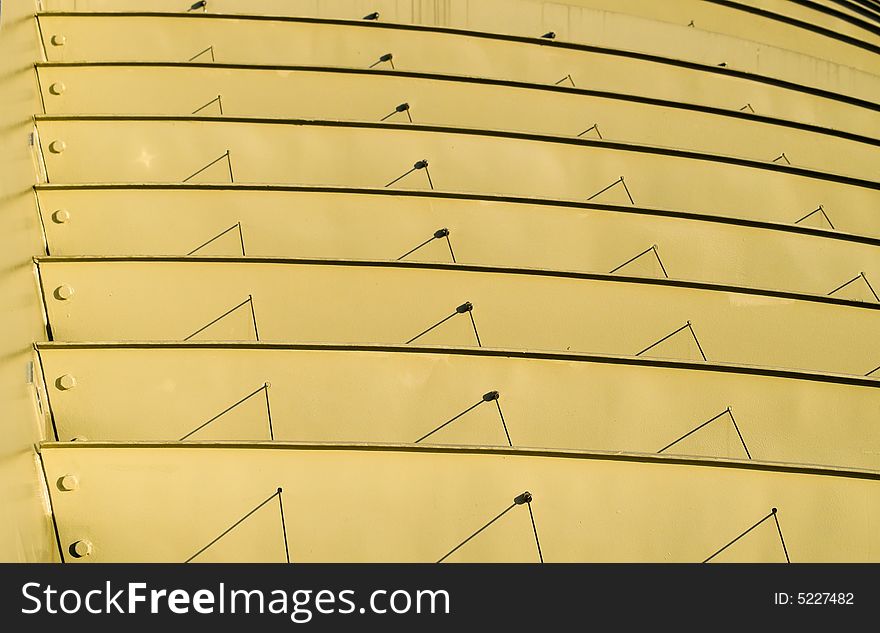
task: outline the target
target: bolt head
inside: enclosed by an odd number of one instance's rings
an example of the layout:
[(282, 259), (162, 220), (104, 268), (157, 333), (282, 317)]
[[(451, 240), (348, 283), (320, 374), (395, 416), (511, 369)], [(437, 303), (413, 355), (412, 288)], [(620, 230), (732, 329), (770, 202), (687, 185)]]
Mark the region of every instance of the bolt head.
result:
[(59, 95), (63, 94), (66, 89), (66, 85), (62, 82), (56, 82), (51, 84), (49, 88), (49, 92), (54, 95)]
[(93, 551), (93, 547), (92, 542), (86, 539), (82, 539), (74, 542), (69, 546), (69, 551), (72, 556), (76, 558), (83, 558), (91, 555)]
[(70, 374), (64, 374), (56, 380), (56, 386), (61, 390), (69, 390), (74, 388), (78, 384), (74, 376)]
[(79, 482), (76, 476), (71, 474), (67, 474), (59, 478), (57, 483), (59, 490), (64, 491), (71, 491), (76, 490), (79, 486)]
[(66, 150), (66, 143), (62, 140), (54, 140), (49, 145), (49, 149), (51, 153), (59, 154)]
[(52, 214), (52, 218), (55, 223), (62, 224), (67, 222), (70, 218), (70, 214), (68, 210), (64, 209), (58, 209)]
[(74, 294), (74, 288), (66, 284), (62, 284), (55, 289), (53, 293), (56, 299), (64, 301), (65, 300), (69, 300)]
[(60, 34), (56, 34), (51, 37), (51, 44), (55, 46), (63, 46), (66, 42), (66, 37)]

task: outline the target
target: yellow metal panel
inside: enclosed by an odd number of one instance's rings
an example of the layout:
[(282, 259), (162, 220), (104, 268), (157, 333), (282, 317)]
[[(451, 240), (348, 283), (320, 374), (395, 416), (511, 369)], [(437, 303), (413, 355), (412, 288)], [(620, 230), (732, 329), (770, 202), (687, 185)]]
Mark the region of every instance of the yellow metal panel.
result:
[[(63, 545), (87, 538), (95, 549), (85, 561), (186, 561), (254, 507), (282, 488), (291, 561), (436, 561), (513, 502), (513, 497), (528, 489), (534, 497), (531, 505), (545, 561), (702, 561), (775, 508), (790, 559), (799, 562), (880, 560), (874, 533), (880, 501), (877, 474), (816, 473), (782, 469), (750, 470), (712, 462), (669, 462), (622, 456), (582, 455), (557, 456), (484, 450), (462, 454), (435, 449), (283, 446), (143, 447), (73, 445), (44, 445), (42, 453), (51, 482), (71, 473), (79, 479), (77, 490), (63, 492), (52, 485)], [(279, 505), (273, 501), (195, 561), (285, 561)], [(521, 505), (449, 558), (449, 562), (482, 561), (537, 562), (538, 554), (527, 508)], [(717, 562), (786, 561), (773, 518), (717, 558)]]
[[(156, 61), (185, 62), (195, 57), (199, 61), (215, 61), (254, 64), (286, 64), (366, 68), (378, 62), (380, 68), (405, 70), (466, 75), (554, 84), (570, 76), (575, 85), (738, 110), (748, 105), (762, 114), (842, 129), (875, 137), (880, 136), (876, 86), (871, 92), (875, 99), (853, 106), (853, 100), (736, 76), (711, 65), (702, 69), (623, 56), (610, 51), (586, 51), (548, 45), (546, 39), (526, 42), (420, 29), (378, 28), (375, 23), (324, 23), (233, 19), (200, 19), (184, 16), (47, 16), (40, 17), (49, 61)], [(62, 47), (50, 44), (53, 36), (66, 38)], [(379, 62), (381, 56), (392, 52), (392, 62)]]
[[(184, 119), (40, 118), (38, 122), (51, 183), (101, 182), (208, 182), (283, 183), (452, 190), (626, 203), (631, 197), (634, 203), (790, 223), (821, 205), (838, 215), (841, 230), (869, 235), (880, 235), (880, 219), (874, 211), (880, 201), (880, 183), (797, 170), (769, 162), (750, 164), (715, 156), (691, 157), (671, 151), (560, 137), (533, 137), (404, 124), (369, 124), (296, 121), (282, 122), (201, 118)], [(413, 168), (422, 159), (429, 160), (429, 171)]]
[[(631, 277), (568, 275), (532, 269), (518, 270), (395, 262), (250, 261), (122, 260), (45, 260), (40, 261), (40, 274), (52, 331), (62, 341), (112, 340), (283, 340), (402, 344), (471, 301), (474, 308), (421, 337), (419, 343), (536, 350), (569, 350), (608, 354), (635, 355), (644, 349), (648, 356), (700, 360), (703, 356), (719, 362), (798, 368), (863, 375), (880, 360), (880, 339), (875, 335), (880, 321), (880, 303), (846, 303), (821, 297), (783, 295)], [(690, 322), (694, 333), (687, 328), (659, 346), (647, 347)], [(201, 329), (236, 306), (241, 306), (213, 325)]]
[[(430, 25), (530, 37), (553, 31), (561, 41), (606, 45), (627, 49), (652, 52), (714, 64), (724, 61), (737, 68), (788, 78), (809, 75), (817, 83), (842, 81), (852, 66), (877, 74), (877, 63), (868, 50), (798, 26), (699, 0), (660, 2), (653, 0), (573, 0), (563, 3), (540, 0), (445, 0), (441, 2), (401, 3), (394, 0), (374, 0), (366, 4), (357, 0), (327, 0), (287, 5), (270, 0), (251, 1), (245, 6), (236, 0), (212, 0), (208, 16), (216, 14), (248, 14), (303, 16), (349, 20), (356, 20), (373, 11), (380, 12), (380, 22)], [(50, 0), (44, 5), (51, 11), (163, 11), (179, 13), (183, 6), (176, 0), (76, 0)], [(876, 36), (862, 28), (813, 12), (823, 28), (877, 45)], [(839, 71), (834, 73), (827, 72), (825, 59), (836, 61)], [(774, 6), (775, 13), (786, 14)]]
[[(740, 156), (763, 161), (785, 155), (794, 165), (870, 178), (880, 177), (877, 142), (838, 136), (836, 131), (809, 131), (784, 122), (765, 122), (750, 113), (701, 111), (669, 102), (667, 106), (631, 101), (623, 95), (595, 96), (575, 93), (571, 88), (528, 84), (508, 85), (447, 76), (416, 77), (363, 71), (284, 70), (268, 67), (224, 67), (176, 65), (64, 66), (39, 66), (40, 83), (48, 114), (141, 114), (186, 115), (196, 112), (207, 115), (308, 118), (317, 119), (414, 122), (448, 126), (527, 131), (553, 135), (598, 138)], [(406, 103), (410, 110), (396, 112), (396, 106)]]
[[(807, 223), (826, 222), (819, 212), (798, 226), (770, 225), (746, 226), (674, 216), (647, 209), (637, 213), (630, 206), (563, 206), (559, 203), (442, 197), (429, 192), (403, 196), (383, 189), (320, 191), (233, 187), (192, 188), (185, 185), (175, 188), (104, 188), (49, 186), (37, 190), (50, 251), (54, 255), (186, 255), (216, 237), (214, 241), (196, 251), (196, 255), (239, 256), (243, 239), (247, 256), (294, 256), (311, 258), (388, 259), (399, 257), (446, 227), (458, 263), (608, 272), (656, 244), (660, 260), (670, 277), (819, 294), (829, 292), (862, 270), (869, 280), (880, 280), (880, 241), (861, 242), (826, 231), (807, 228)], [(406, 260), (451, 262), (448, 244), (438, 239), (407, 256)], [(663, 275), (658, 261), (650, 251), (619, 270), (622, 274)]]
[(3, 1), (0, 17), (0, 237), (0, 294), (3, 304), (0, 314), (0, 418), (4, 427), (0, 439), (0, 562), (49, 562), (58, 560), (48, 496), (33, 445), (46, 438), (41, 409), (46, 403), (37, 400), (34, 384), (40, 382), (39, 368), (32, 365), (32, 342), (46, 338), (38, 292), (34, 283), (32, 257), (44, 251), (32, 188), (38, 163), (34, 145), (32, 114), (39, 109), (39, 97), (30, 67), (36, 58), (38, 47), (33, 20), (34, 3)]
[[(519, 446), (630, 451), (696, 454), (729, 458), (827, 464), (877, 469), (880, 437), (876, 422), (880, 408), (880, 380), (851, 378), (611, 357), (520, 354), (513, 352), (412, 347), (366, 348), (333, 346), (193, 345), (39, 345), (53, 416), (60, 439), (186, 441), (233, 440), (415, 442), (476, 403), (483, 403), (421, 442), (508, 446)], [(499, 392), (498, 406), (481, 398), (493, 389)], [(680, 440), (716, 415), (718, 419)]]

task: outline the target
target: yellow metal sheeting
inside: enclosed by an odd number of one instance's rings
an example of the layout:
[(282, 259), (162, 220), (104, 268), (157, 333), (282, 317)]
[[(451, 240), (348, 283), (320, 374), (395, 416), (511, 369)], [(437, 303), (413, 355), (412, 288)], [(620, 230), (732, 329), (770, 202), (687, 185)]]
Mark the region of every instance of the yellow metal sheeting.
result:
[[(281, 183), (463, 191), (647, 205), (790, 223), (822, 205), (835, 211), (840, 229), (855, 233), (880, 236), (880, 219), (874, 211), (880, 201), (880, 184), (767, 163), (751, 163), (708, 155), (696, 157), (677, 152), (591, 140), (497, 134), (453, 128), (413, 127), (408, 124), (335, 124), (331, 122), (190, 119), (38, 118), (38, 127), (50, 182), (170, 183), (199, 182)], [(428, 170), (416, 168), (427, 160)]]
[[(712, 64), (702, 69), (619, 54), (612, 50), (580, 50), (553, 45), (542, 39), (522, 41), (416, 28), (387, 28), (371, 22), (332, 23), (224, 18), (201, 19), (197, 16), (125, 15), (90, 16), (84, 14), (67, 16), (42, 15), (40, 20), (48, 61), (164, 61), (168, 62), (215, 61), (247, 64), (283, 64), (391, 69), (442, 73), (524, 81), (544, 84), (567, 83), (603, 90), (654, 97), (736, 110), (749, 106), (761, 114), (837, 128), (876, 137), (880, 135), (876, 104), (876, 78), (869, 92), (874, 98), (845, 98), (840, 95), (734, 75)], [(393, 54), (389, 61), (379, 61), (387, 53)]]
[[(546, 271), (396, 263), (246, 261), (124, 260), (49, 260), (41, 260), (39, 272), (53, 334), (61, 340), (248, 340), (402, 344), (449, 316), (456, 316), (418, 338), (420, 343), (540, 350), (567, 350), (605, 354), (635, 355), (641, 351), (648, 356), (784, 367), (863, 375), (880, 360), (880, 339), (874, 335), (880, 323), (880, 305), (872, 295), (870, 304), (845, 303), (821, 297), (778, 295), (635, 278), (559, 274)], [(465, 302), (473, 302), (473, 311), (456, 313)], [(682, 330), (659, 345), (651, 345), (684, 326)], [(861, 278), (850, 286), (868, 285)]]
[[(281, 346), (245, 344), (77, 345), (49, 343), (38, 346), (47, 397), (59, 439), (124, 441), (233, 440), (411, 442), (458, 444), (656, 452), (777, 461), (875, 468), (880, 448), (877, 413), (880, 402), (880, 381), (869, 379), (614, 357), (533, 354), (502, 351), (412, 347)], [(499, 393), (497, 402), (481, 399), (493, 390)], [(479, 402), (477, 406), (444, 427), (439, 427)]]
[[(740, 156), (763, 161), (784, 155), (797, 166), (870, 178), (880, 177), (880, 165), (875, 159), (878, 142), (870, 139), (842, 137), (832, 129), (805, 130), (785, 121), (768, 122), (753, 113), (724, 110), (700, 110), (673, 102), (658, 103), (632, 100), (623, 94), (579, 94), (567, 86), (550, 87), (537, 84), (510, 84), (449, 76), (412, 76), (381, 71), (301, 69), (282, 70), (270, 67), (221, 67), (186, 65), (78, 65), (40, 66), (38, 70), (46, 111), (50, 114), (128, 114), (264, 116), (339, 120), (408, 121), (437, 125), (525, 131), (560, 136), (582, 136)], [(409, 110), (396, 110), (405, 103)], [(518, 107), (508, 107), (514, 100)]]
[[(564, 4), (533, 0), (445, 0), (441, 2), (400, 3), (395, 0), (372, 0), (367, 6), (358, 0), (323, 0), (287, 5), (268, 0), (255, 0), (245, 7), (236, 0), (212, 0), (210, 12), (199, 16), (246, 13), (356, 20), (378, 10), (381, 23), (421, 24), (534, 38), (552, 31), (559, 41), (605, 46), (656, 53), (714, 65), (725, 62), (734, 68), (797, 80), (851, 87), (850, 82), (863, 81), (869, 76), (853, 75), (853, 67), (876, 73), (876, 64), (869, 47), (880, 44), (875, 32), (814, 10), (791, 16), (792, 2), (780, 0), (769, 14), (760, 15), (738, 8), (697, 0), (659, 3), (655, 0), (575, 0)], [(51, 11), (162, 11), (180, 14), (183, 5), (176, 0), (152, 0), (146, 7), (141, 0), (45, 0), (44, 8)], [(780, 16), (797, 18), (801, 24), (788, 24)], [(822, 29), (821, 34), (811, 30), (815, 25)]]
[[(834, 232), (819, 209), (797, 225), (734, 224), (717, 217), (678, 215), (631, 205), (566, 204), (559, 201), (449, 196), (438, 192), (405, 192), (376, 189), (360, 190), (221, 186), (44, 186), (37, 191), (50, 254), (63, 256), (88, 255), (237, 256), (243, 253), (257, 257), (293, 255), (309, 258), (396, 259), (428, 239), (429, 243), (403, 258), (408, 261), (451, 262), (450, 244), (459, 263), (607, 273), (617, 267), (620, 274), (663, 277), (665, 272), (673, 278), (819, 294), (830, 292), (860, 272), (880, 286), (880, 242)], [(448, 228), (450, 241), (432, 238), (437, 230)], [(869, 292), (862, 282), (840, 292)], [(839, 223), (834, 210), (827, 209), (826, 216)], [(656, 254), (645, 251), (656, 245)]]
[[(623, 456), (534, 454), (511, 452), (368, 447), (218, 445), (199, 447), (140, 447), (64, 444), (42, 448), (63, 547), (83, 538), (94, 546), (88, 561), (184, 561), (191, 558), (235, 522), (281, 489), (291, 561), (383, 561), (436, 562), (511, 504), (514, 497), (528, 490), (544, 561), (703, 561), (764, 516), (770, 519), (714, 560), (721, 562), (747, 561), (784, 562), (786, 551), (793, 562), (876, 561), (880, 556), (873, 533), (880, 501), (876, 475), (733, 467), (713, 462), (670, 462)], [(224, 538), (197, 556), (194, 561), (286, 561), (277, 496)], [(447, 562), (538, 562), (538, 553), (527, 507), (519, 506), (448, 558)], [(64, 476), (76, 477), (76, 490), (60, 491), (57, 482)], [(774, 520), (779, 520), (786, 550), (782, 546)]]

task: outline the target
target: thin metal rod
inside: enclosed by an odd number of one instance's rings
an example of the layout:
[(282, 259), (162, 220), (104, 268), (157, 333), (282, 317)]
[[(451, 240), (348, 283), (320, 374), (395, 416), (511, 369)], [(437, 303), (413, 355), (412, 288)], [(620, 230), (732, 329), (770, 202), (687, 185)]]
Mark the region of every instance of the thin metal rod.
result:
[(875, 300), (880, 301), (880, 298), (874, 290), (864, 273), (860, 271), (860, 273), (850, 280), (828, 293), (829, 296), (835, 293), (853, 283), (859, 280), (860, 278), (864, 280), (875, 299)]
[(200, 56), (207, 52), (210, 52), (212, 62), (216, 61), (214, 55), (214, 49), (212, 45), (201, 51), (189, 59), (188, 61), (193, 61)]
[(414, 442), (418, 443), (441, 430), (450, 424), (476, 408), (485, 401), (481, 399), (480, 401), (474, 404), (455, 416), (421, 437)]
[(191, 179), (225, 158), (229, 161), (229, 168), (230, 180), (234, 182), (232, 171), (230, 155), (230, 151), (228, 150), (221, 156), (195, 172), (181, 182), (187, 182)]
[(628, 260), (619, 265), (610, 271), (609, 270), (609, 274), (615, 273), (615, 272), (636, 260), (654, 249), (656, 247), (651, 246)]
[(280, 495), (282, 489), (278, 488), (276, 492), (263, 501), (253, 509), (227, 529), (217, 537), (186, 560), (184, 563), (189, 563), (216, 543), (260, 509), (271, 501), (276, 495)]
[(563, 82), (567, 80), (571, 82), (572, 87), (576, 87), (575, 83), (572, 78), (570, 74), (569, 74), (564, 77), (556, 82), (554, 82), (554, 85), (559, 85)]
[(534, 516), (531, 505), (531, 502), (529, 502), (525, 505), (527, 505), (535, 538), (536, 545), (539, 557), (540, 563), (543, 564), (544, 562), (535, 521)]
[(674, 331), (655, 342), (650, 345), (636, 354), (638, 356), (658, 345), (676, 334), (689, 327), (690, 323), (688, 321), (687, 323)]
[(708, 361), (708, 360), (705, 354), (693, 328), (691, 323), (688, 321), (687, 325), (693, 337), (699, 351), (704, 361)]
[(516, 506), (514, 502), (507, 508), (483, 526), (469, 536), (463, 541), (438, 560), (437, 563), (441, 563), (467, 543), (486, 529)]
[(496, 399), (495, 402), (502, 424), (509, 446), (512, 447), (512, 443), (501, 407), (500, 406), (499, 399)]
[(432, 242), (436, 238), (433, 236), (420, 244), (414, 248), (408, 251), (396, 259), (399, 261), (423, 247)]
[(270, 435), (270, 440), (273, 441), (275, 440), (272, 417), (270, 404), (269, 391), (270, 383), (266, 382), (265, 385), (265, 397), (268, 423)]
[(753, 530), (773, 516), (776, 512), (772, 511), (770, 513), (761, 519), (738, 536), (718, 550), (702, 562), (707, 563), (735, 543), (741, 539)]
[[(178, 441), (183, 441), (221, 417), (245, 402), (262, 391), (266, 389), (267, 399), (267, 407), (268, 405), (268, 382), (261, 386), (261, 387), (244, 397), (210, 419), (197, 427), (179, 439)], [(270, 434), (271, 432), (271, 416), (270, 418)]]
[(284, 541), (286, 560), (289, 565), (291, 563), (290, 558), (286, 525), (282, 497), (282, 489), (280, 486), (277, 490), (281, 520), (283, 537)]
[(750, 452), (744, 440), (743, 436), (737, 423), (730, 407), (729, 406), (727, 411), (729, 414), (734, 427), (745, 451), (748, 459), (752, 459)]
[(450, 253), (453, 263), (457, 263), (456, 257), (453, 249), (449, 235), (448, 233), (445, 237)]
[(468, 313), (475, 335), (478, 347), (482, 347), (481, 340), (477, 328), (473, 315), (473, 311), (471, 309)]
[(578, 134), (577, 137), (581, 137), (590, 131), (595, 129), (599, 139), (603, 139), (603, 137), (597, 123), (594, 123), (591, 127)]
[(424, 168), (429, 184), (430, 187), (433, 191), (434, 187), (433, 182), (427, 164)]
[(731, 411), (729, 407), (727, 409), (709, 419), (664, 447), (657, 451), (657, 453), (662, 453), (669, 448), (690, 436), (714, 421), (722, 417)]
[(415, 166), (402, 175), (396, 178), (384, 186), (387, 187), (385, 188), (389, 187), (416, 170)]
[(404, 343), (409, 344), (441, 325), (458, 314), (458, 312), (456, 311), (417, 335)]
[(774, 520), (776, 524), (777, 530), (780, 540), (786, 559), (787, 563), (791, 563), (779, 521), (777, 514), (774, 510), (773, 514)]
[(221, 95), (218, 95), (217, 97), (211, 100), (202, 106), (193, 111), (192, 114), (196, 114), (201, 111), (208, 107), (215, 102), (217, 102), (219, 106), (220, 113), (222, 116), (223, 112), (222, 101)]
[(248, 302), (249, 300), (250, 305), (253, 324), (256, 340), (260, 341), (259, 331), (258, 330), (257, 321), (254, 304), (253, 300), (252, 295), (248, 295), (249, 297)]
[(872, 376), (870, 375), (880, 370), (880, 366), (878, 366), (865, 374), (865, 376)]
[(832, 229), (836, 230), (834, 226), (829, 217), (825, 211), (823, 206), (819, 205), (817, 208), (801, 218), (795, 221), (794, 224), (797, 224), (813, 215), (818, 212), (820, 212), (826, 220)]
[(623, 184), (624, 188), (629, 199), (631, 204), (635, 204), (633, 199), (625, 183), (623, 175), (621, 177), (609, 185), (594, 194), (587, 199), (587, 201), (591, 200), (595, 198), (618, 184)]
[[(189, 340), (209, 327), (249, 302), (252, 302), (252, 298), (249, 294), (249, 298), (240, 303), (204, 326), (182, 340), (186, 341)], [(256, 330), (256, 324), (255, 315), (253, 315), (253, 306), (252, 309), (252, 314), (254, 317), (254, 324)]]
[(246, 255), (245, 250), (243, 235), (240, 222), (237, 223), (226, 229), (214, 237), (210, 239), (196, 248), (189, 252), (186, 256), (191, 256), (201, 249), (215, 241), (221, 237), (237, 228), (239, 233), (242, 257)]

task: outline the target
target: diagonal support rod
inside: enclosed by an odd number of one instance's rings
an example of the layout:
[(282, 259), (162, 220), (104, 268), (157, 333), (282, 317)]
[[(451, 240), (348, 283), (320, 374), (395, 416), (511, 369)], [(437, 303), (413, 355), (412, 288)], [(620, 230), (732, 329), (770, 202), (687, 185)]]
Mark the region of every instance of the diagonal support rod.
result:
[(700, 353), (704, 361), (708, 360), (694, 331), (690, 321), (687, 321), (686, 324), (675, 330), (639, 352), (635, 356), (639, 356), (646, 352), (680, 332), (686, 329), (689, 329), (692, 335)]
[(541, 549), (533, 513), (530, 504), (534, 497), (527, 491), (514, 498), (513, 503), (465, 539), (436, 562), (441, 563), (501, 518), (518, 505), (528, 505), (529, 512), (540, 562), (544, 562)]
[(393, 53), (387, 53), (380, 56), (379, 59), (368, 67), (371, 69), (381, 63), (386, 62), (390, 63), (392, 69), (395, 69), (393, 58)]
[(802, 217), (794, 222), (794, 224), (799, 224), (799, 223), (817, 213), (821, 213), (832, 229), (836, 230), (830, 218), (825, 211), (823, 205), (819, 205), (815, 210)]
[(206, 53), (210, 53), (211, 61), (215, 63), (214, 49), (213, 44), (187, 60), (188, 61), (193, 61), (199, 57)]
[(204, 104), (191, 113), (196, 114), (200, 112), (208, 107), (215, 102), (218, 103), (220, 114), (222, 115), (224, 114), (222, 102), (222, 96), (218, 95), (217, 97)]
[(635, 205), (634, 200), (625, 182), (624, 176), (620, 176), (619, 179), (587, 198), (588, 201), (593, 199), (617, 185), (622, 184), (629, 199), (631, 204)]
[(410, 105), (405, 102), (396, 106), (394, 110), (385, 116), (380, 119), (380, 122), (386, 120), (395, 114), (402, 112), (405, 112), (408, 118), (410, 123), (414, 123), (412, 117), (410, 113)]
[(707, 563), (734, 544), (773, 516), (775, 522), (787, 563), (791, 563), (787, 550), (777, 515), (778, 510), (774, 506), (769, 514), (764, 517), (707, 558), (701, 562)]
[(449, 236), (450, 232), (448, 228), (441, 228), (434, 232), (431, 238), (426, 240), (397, 258), (397, 262), (408, 256), (437, 239), (445, 239), (447, 243), (453, 263), (457, 263), (457, 261), (451, 243)]
[(559, 85), (566, 81), (566, 80), (570, 82), (572, 87), (576, 87), (575, 83), (573, 79), (570, 74), (568, 74), (562, 78), (554, 83), (554, 85)]
[(727, 407), (725, 410), (709, 419), (656, 452), (662, 453), (676, 444), (680, 442), (721, 417), (725, 415), (729, 415), (747, 456), (750, 459), (752, 459), (751, 455), (733, 415), (731, 407)]
[(234, 177), (232, 168), (230, 151), (228, 148), (226, 152), (216, 159), (212, 161), (186, 178), (182, 182), (187, 182), (199, 174), (203, 172), (215, 164), (225, 159), (227, 159), (230, 182), (234, 182)]
[(433, 182), (428, 169), (428, 162), (425, 158), (416, 162), (411, 169), (406, 172), (385, 185), (385, 188), (389, 187), (401, 180), (413, 172), (424, 169), (431, 189), (434, 190)]
[(828, 293), (828, 296), (832, 295), (842, 289), (859, 280), (860, 278), (863, 279), (868, 288), (874, 297), (876, 301), (880, 302), (880, 298), (875, 290), (868, 280), (864, 272), (860, 272), (860, 273), (850, 280)]
[(279, 505), (281, 512), (282, 528), (282, 532), (287, 560), (288, 564), (290, 562), (288, 542), (285, 521), (284, 523), (283, 506), (281, 501), (282, 489), (280, 486), (275, 492), (242, 517), (209, 543), (183, 562), (188, 564), (215, 544), (271, 501), (277, 496), (279, 499)]
[(599, 139), (604, 139), (599, 128), (598, 123), (594, 123), (593, 125), (577, 135), (578, 138), (583, 136), (592, 130), (595, 130), (597, 134)]
[(481, 342), (474, 319), (472, 315), (474, 305), (470, 302), (465, 302), (457, 307), (454, 312), (418, 334), (407, 341), (405, 344), (409, 344), (438, 327), (447, 321), (459, 314), (468, 313), (474, 330), (478, 345), (481, 347)]
[(269, 404), (269, 393), (270, 383), (266, 382), (256, 390), (252, 392), (202, 424), (197, 427), (179, 439), (178, 441), (184, 441), (202, 429), (206, 427), (224, 415), (258, 394), (265, 391), (265, 394), (270, 440), (274, 441), (274, 431), (272, 423), (271, 410)]
[(241, 248), (241, 255), (246, 257), (246, 252), (241, 223), (237, 221), (237, 223), (226, 229), (217, 235), (202, 244), (185, 255), (190, 256), (233, 230), (238, 229), (240, 246)]
[(658, 262), (665, 277), (670, 278), (660, 256), (657, 245), (655, 244), (614, 268), (608, 273), (610, 274), (614, 273), (629, 264), (638, 259), (649, 252), (653, 252)]
[(480, 401), (479, 401), (440, 425), (418, 439), (414, 443), (421, 442), (449, 425), (484, 403), (491, 402), (495, 402), (497, 407), (504, 431), (510, 446), (512, 447), (508, 430), (500, 407), (499, 400), (500, 395), (498, 391), (490, 391), (483, 395)]
[(204, 326), (183, 339), (185, 341), (189, 340), (206, 329), (245, 305), (250, 304), (252, 319), (256, 340), (260, 341), (252, 295), (249, 294), (247, 299), (238, 304), (223, 314), (213, 320)]

